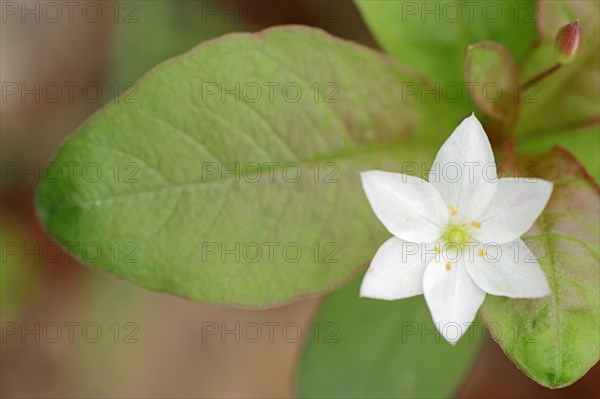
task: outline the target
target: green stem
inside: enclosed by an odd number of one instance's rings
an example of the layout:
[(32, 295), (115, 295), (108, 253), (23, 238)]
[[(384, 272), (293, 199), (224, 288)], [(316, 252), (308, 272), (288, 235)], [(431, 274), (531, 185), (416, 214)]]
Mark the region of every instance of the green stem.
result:
[(552, 74), (559, 69), (562, 65), (563, 64), (558, 63), (557, 64), (535, 76), (521, 85), (521, 91), (524, 91), (528, 89), (534, 85), (548, 76)]

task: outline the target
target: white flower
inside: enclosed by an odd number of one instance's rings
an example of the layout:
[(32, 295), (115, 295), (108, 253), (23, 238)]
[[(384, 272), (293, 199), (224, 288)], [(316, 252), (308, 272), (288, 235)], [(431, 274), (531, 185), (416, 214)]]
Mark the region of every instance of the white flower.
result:
[(531, 227), (546, 205), (552, 192), (552, 183), (539, 179), (497, 178), (493, 153), (488, 139), (480, 123), (472, 114), (459, 125), (438, 152), (427, 181), (413, 176), (381, 171), (369, 171), (361, 173), (363, 187), (376, 216), (394, 237), (385, 242), (377, 251), (363, 280), (360, 291), (362, 297), (389, 300), (395, 300), (423, 294), (437, 328), (447, 341), (453, 344), (457, 342), (473, 320), (487, 293), (514, 298), (537, 298), (549, 294), (550, 290), (544, 274), (534, 256), (520, 237)]

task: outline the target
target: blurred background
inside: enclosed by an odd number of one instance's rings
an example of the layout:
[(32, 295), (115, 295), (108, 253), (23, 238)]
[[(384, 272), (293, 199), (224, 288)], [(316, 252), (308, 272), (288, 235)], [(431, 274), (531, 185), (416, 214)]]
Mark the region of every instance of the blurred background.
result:
[[(50, 240), (36, 221), (33, 205), (34, 190), (43, 170), (62, 141), (96, 109), (114, 100), (145, 72), (163, 60), (186, 51), (198, 43), (229, 32), (254, 31), (281, 24), (302, 24), (320, 27), (337, 36), (377, 47), (351, 0), (269, 1), (175, 1), (151, 0), (145, 1), (79, 1), (65, 7), (64, 2), (28, 1), (2, 1), (1, 46), (1, 155), (2, 175), (0, 198), (1, 237), (0, 314), (2, 325), (0, 395), (7, 398), (57, 397), (98, 398), (131, 397), (140, 398), (227, 397), (280, 398), (293, 396), (295, 364), (303, 341), (286, 327), (307, 332), (320, 298), (304, 299), (282, 307), (258, 311), (195, 304), (169, 295), (150, 292), (101, 272), (80, 265)], [(455, 396), (461, 398), (567, 398), (600, 396), (600, 370), (597, 364), (585, 377), (567, 389), (551, 391), (541, 387), (520, 372), (494, 343), (486, 342), (470, 375)], [(247, 336), (254, 323), (273, 326), (273, 336), (253, 342)]]

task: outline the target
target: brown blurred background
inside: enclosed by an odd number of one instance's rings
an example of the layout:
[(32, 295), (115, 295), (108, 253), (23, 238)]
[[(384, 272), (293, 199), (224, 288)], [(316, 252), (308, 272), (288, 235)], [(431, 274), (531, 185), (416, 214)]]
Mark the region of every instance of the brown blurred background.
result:
[[(63, 6), (59, 17), (47, 1), (2, 1), (1, 48), (1, 132), (2, 184), (0, 202), (2, 242), (18, 243), (18, 256), (8, 254), (9, 247), (2, 246), (2, 329), (0, 394), (5, 398), (60, 397), (95, 398), (136, 397), (220, 397), (280, 398), (293, 396), (294, 366), (302, 343), (282, 334), (281, 328), (290, 323), (306, 332), (318, 304), (318, 298), (304, 300), (271, 310), (253, 311), (196, 304), (164, 294), (153, 293), (80, 265), (57, 248), (39, 226), (33, 211), (33, 194), (39, 175), (63, 139), (99, 106), (116, 99), (116, 95), (156, 63), (185, 51), (201, 41), (234, 31), (255, 31), (272, 25), (296, 23), (318, 26), (338, 36), (376, 46), (351, 1), (251, 1), (262, 13), (239, 12), (249, 1), (148, 1), (79, 1), (70, 16)], [(486, 343), (467, 381), (456, 395), (461, 398), (600, 398), (600, 370), (597, 364), (585, 377), (569, 388), (553, 391), (541, 387), (520, 372), (494, 343)], [(263, 339), (253, 343), (230, 333), (223, 343), (219, 334), (206, 334), (209, 327), (236, 329), (236, 322), (242, 327), (254, 324), (274, 323), (273, 343)], [(230, 14), (223, 14), (223, 10), (237, 10)], [(66, 336), (71, 325), (72, 337)]]

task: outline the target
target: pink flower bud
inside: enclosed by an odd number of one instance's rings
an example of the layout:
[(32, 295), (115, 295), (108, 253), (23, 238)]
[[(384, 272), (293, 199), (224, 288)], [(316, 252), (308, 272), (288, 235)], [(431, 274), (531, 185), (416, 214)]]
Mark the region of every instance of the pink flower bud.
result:
[(562, 27), (558, 32), (556, 39), (555, 45), (558, 55), (558, 60), (560, 64), (567, 64), (572, 62), (581, 46), (582, 42), (582, 31), (580, 26), (579, 19)]

